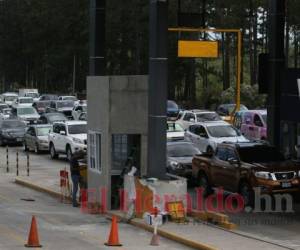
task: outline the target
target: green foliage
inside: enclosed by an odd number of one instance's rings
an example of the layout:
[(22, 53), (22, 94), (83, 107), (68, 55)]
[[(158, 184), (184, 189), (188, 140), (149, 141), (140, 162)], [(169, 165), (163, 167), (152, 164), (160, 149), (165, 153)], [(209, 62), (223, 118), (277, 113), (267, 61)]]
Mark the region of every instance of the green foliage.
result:
[[(251, 109), (261, 108), (265, 107), (266, 99), (266, 95), (259, 94), (258, 91), (258, 85), (254, 85), (245, 84), (241, 85), (241, 97), (242, 103), (246, 106)], [(230, 87), (230, 88), (222, 92), (219, 101), (221, 103), (234, 103), (235, 101), (235, 94), (236, 88), (234, 87)]]

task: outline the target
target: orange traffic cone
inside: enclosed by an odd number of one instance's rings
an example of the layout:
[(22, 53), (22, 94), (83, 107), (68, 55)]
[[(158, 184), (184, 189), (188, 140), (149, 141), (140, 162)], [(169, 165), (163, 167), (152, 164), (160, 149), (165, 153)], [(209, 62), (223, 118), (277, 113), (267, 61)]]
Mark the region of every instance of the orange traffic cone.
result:
[(111, 229), (108, 241), (105, 245), (110, 246), (121, 246), (123, 245), (119, 243), (118, 229), (117, 220), (116, 216), (113, 216), (112, 219)]
[(24, 247), (42, 247), (42, 245), (40, 245), (39, 240), (38, 232), (37, 227), (35, 216), (32, 216), (32, 218), (30, 230), (28, 238), (28, 243), (24, 245), (26, 246)]

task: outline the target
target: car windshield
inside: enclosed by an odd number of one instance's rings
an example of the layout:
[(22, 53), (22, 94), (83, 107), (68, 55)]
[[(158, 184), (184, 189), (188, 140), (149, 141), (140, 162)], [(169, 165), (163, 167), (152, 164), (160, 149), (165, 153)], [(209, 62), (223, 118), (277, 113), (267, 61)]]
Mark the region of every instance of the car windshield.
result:
[(51, 126), (47, 127), (38, 127), (37, 130), (37, 136), (45, 136), (49, 134), (49, 131), (51, 131)]
[(48, 118), (49, 122), (54, 123), (52, 122), (59, 121), (65, 121), (68, 119), (62, 114), (52, 114), (54, 115), (49, 115)]
[(72, 106), (74, 106), (74, 102), (72, 101), (59, 101), (61, 102), (57, 102), (57, 108), (74, 107)]
[(28, 97), (37, 98), (39, 97), (39, 94), (37, 93), (26, 93), (27, 98)]
[(241, 161), (252, 163), (255, 162), (259, 163), (283, 161), (285, 159), (284, 156), (273, 147), (269, 146), (256, 146), (252, 147), (242, 147), (238, 149)]
[(75, 125), (70, 125), (68, 126), (68, 130), (69, 134), (86, 134), (87, 132), (87, 125), (85, 124), (77, 124)]
[(50, 102), (46, 101), (42, 101), (44, 102), (37, 102), (36, 105), (38, 108), (42, 108), (45, 107), (50, 106)]
[(5, 101), (15, 101), (17, 98), (17, 96), (5, 96)]
[(167, 126), (167, 132), (184, 132), (184, 130), (179, 124), (175, 123), (168, 123)]
[(10, 129), (17, 128), (21, 128), (21, 129), (26, 127), (24, 122), (17, 120), (5, 120), (4, 122), (3, 120), (2, 127), (3, 128), (9, 129), (12, 128)]
[(200, 113), (195, 116), (197, 116), (197, 120), (198, 122), (207, 121), (217, 121), (221, 120), (221, 118), (217, 113), (213, 112), (209, 113)]
[(35, 109), (31, 107), (28, 107), (24, 108), (18, 108), (17, 110), (17, 114), (20, 115), (28, 115), (35, 114), (37, 113)]
[(195, 155), (200, 153), (200, 151), (195, 147), (191, 144), (187, 143), (184, 143), (182, 144), (168, 145), (167, 149), (167, 153), (169, 157), (191, 157)]
[(21, 98), (20, 100), (19, 98), (19, 103), (33, 103), (33, 99), (31, 98)]
[(220, 137), (235, 137), (240, 135), (239, 133), (233, 126), (229, 125), (220, 125), (216, 126), (208, 126), (207, 129), (210, 135), (213, 137), (219, 138)]
[(178, 109), (178, 105), (173, 101), (170, 101), (170, 99), (167, 103), (167, 108), (170, 109)]
[(27, 107), (29, 108), (18, 108), (17, 110), (17, 114), (20, 115), (34, 115), (36, 114), (36, 110), (33, 108), (31, 107)]
[(68, 101), (77, 101), (77, 98), (74, 96), (66, 96), (62, 98), (63, 100)]
[(265, 124), (267, 124), (267, 114), (263, 114), (262, 117), (264, 121)]

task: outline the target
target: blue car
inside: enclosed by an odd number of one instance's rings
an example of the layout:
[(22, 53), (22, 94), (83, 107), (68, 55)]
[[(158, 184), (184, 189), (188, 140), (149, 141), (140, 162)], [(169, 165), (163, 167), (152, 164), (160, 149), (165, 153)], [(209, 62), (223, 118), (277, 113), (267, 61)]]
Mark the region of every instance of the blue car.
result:
[(168, 100), (167, 103), (167, 118), (171, 120), (176, 120), (178, 116), (180, 110), (178, 106), (174, 101)]

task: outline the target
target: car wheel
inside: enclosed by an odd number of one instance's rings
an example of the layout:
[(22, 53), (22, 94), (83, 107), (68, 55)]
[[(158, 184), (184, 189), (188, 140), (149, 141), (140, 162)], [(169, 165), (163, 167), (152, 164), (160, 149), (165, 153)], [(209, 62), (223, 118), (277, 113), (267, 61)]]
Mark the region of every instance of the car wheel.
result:
[(35, 144), (34, 152), (37, 154), (41, 153), (40, 152), (38, 144)]
[(213, 154), (214, 151), (212, 147), (210, 146), (208, 146), (206, 150), (206, 153), (211, 154)]
[(200, 173), (198, 177), (198, 187), (202, 188), (203, 189), (203, 193), (202, 193), (204, 198), (211, 194), (212, 192), (213, 194), (213, 190), (209, 182), (207, 177), (204, 173)]
[(29, 149), (25, 141), (24, 144), (24, 151), (27, 152), (29, 151)]
[(50, 155), (52, 159), (57, 159), (58, 158), (58, 154), (57, 154), (54, 146), (51, 142), (50, 147)]
[(4, 146), (4, 144), (1, 136), (0, 138), (0, 146)]
[(239, 192), (242, 197), (244, 201), (244, 205), (247, 206), (253, 206), (254, 200), (254, 194), (253, 190), (249, 184), (245, 181), (240, 184)]
[(66, 152), (67, 158), (70, 162), (73, 154), (72, 153), (71, 147), (68, 145), (66, 149)]

